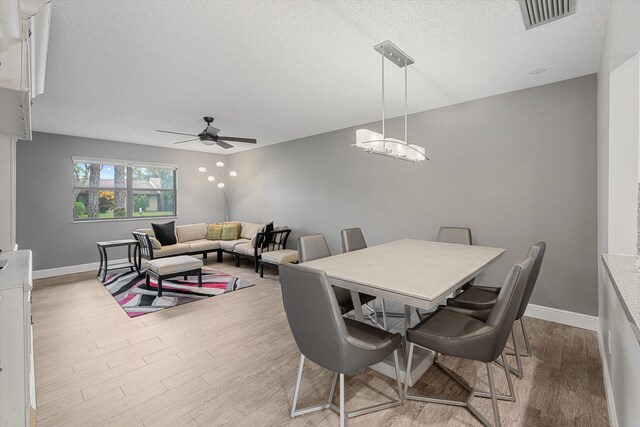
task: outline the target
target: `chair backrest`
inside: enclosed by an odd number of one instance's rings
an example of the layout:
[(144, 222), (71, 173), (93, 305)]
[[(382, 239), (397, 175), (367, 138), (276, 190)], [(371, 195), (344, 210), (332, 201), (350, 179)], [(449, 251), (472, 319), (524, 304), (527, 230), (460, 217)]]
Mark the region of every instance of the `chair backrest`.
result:
[(138, 241), (139, 245), (139, 253), (142, 258), (149, 259), (153, 259), (153, 249), (152, 244), (149, 238), (148, 234), (144, 233), (136, 232), (132, 232), (133, 237)]
[(470, 228), (454, 227), (440, 227), (438, 235), (438, 242), (450, 243), (459, 244), (472, 245), (472, 239), (471, 232)]
[(265, 231), (257, 233), (256, 242), (255, 248), (261, 248), (262, 252), (275, 251), (279, 250), (286, 249), (286, 243), (288, 238), (291, 231), (290, 229), (278, 229), (280, 230)]
[(541, 241), (532, 246), (527, 256), (530, 256), (535, 252), (535, 248), (537, 248), (537, 254), (535, 257), (527, 285), (525, 289), (520, 307), (515, 320), (521, 319), (525, 312), (527, 307), (538, 277), (543, 259), (546, 249), (546, 243)]
[(342, 249), (344, 253), (358, 250), (368, 248), (363, 234), (361, 228), (350, 228), (341, 230)]
[(335, 372), (341, 372), (344, 363), (343, 358), (344, 348), (348, 334), (344, 320), (342, 316), (333, 290), (328, 281), (324, 272), (292, 264), (282, 264), (279, 273), (284, 307), (290, 328), (301, 353), (318, 365)]
[(318, 234), (314, 234), (299, 236), (298, 241), (299, 261), (301, 263), (331, 256), (330, 250), (323, 234), (319, 233)]
[(512, 267), (504, 281), (496, 302), (487, 320), (487, 325), (495, 328), (495, 346), (493, 346), (494, 354), (492, 359), (497, 358), (504, 349), (520, 306), (531, 271), (535, 256), (537, 255), (537, 249), (535, 247), (533, 257), (528, 255), (520, 260)]

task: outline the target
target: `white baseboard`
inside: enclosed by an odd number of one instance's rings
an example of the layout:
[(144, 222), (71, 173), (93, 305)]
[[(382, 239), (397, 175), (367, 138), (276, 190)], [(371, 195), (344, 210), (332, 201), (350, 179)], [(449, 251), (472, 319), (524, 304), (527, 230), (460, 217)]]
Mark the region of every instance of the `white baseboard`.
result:
[[(49, 269), (37, 270), (33, 272), (33, 279), (38, 279), (71, 274), (93, 271), (97, 273), (99, 266), (99, 261), (91, 263), (76, 265), (54, 268)], [(127, 262), (127, 259), (117, 259), (115, 260), (110, 260), (109, 263)]]
[(601, 331), (598, 328), (598, 347), (602, 362), (603, 378), (609, 418), (610, 427), (618, 427), (619, 424), (617, 418), (617, 414), (615, 408), (615, 404), (611, 382), (609, 374), (607, 359), (605, 356), (606, 351)]
[(529, 304), (526, 310), (525, 315), (536, 318), (575, 327), (595, 331), (599, 331), (599, 321), (597, 316), (587, 315), (554, 308), (537, 305), (533, 304)]

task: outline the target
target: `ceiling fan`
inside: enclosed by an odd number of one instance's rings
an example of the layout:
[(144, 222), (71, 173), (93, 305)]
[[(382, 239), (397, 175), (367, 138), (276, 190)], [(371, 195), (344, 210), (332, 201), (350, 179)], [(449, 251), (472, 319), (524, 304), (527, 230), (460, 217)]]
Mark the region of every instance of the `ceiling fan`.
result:
[(233, 146), (225, 141), (248, 143), (257, 144), (257, 139), (235, 137), (219, 136), (218, 134), (220, 130), (210, 125), (214, 119), (213, 117), (203, 117), (203, 118), (207, 125), (205, 129), (200, 134), (188, 134), (184, 133), (160, 130), (156, 130), (157, 132), (173, 134), (190, 136), (195, 138), (176, 142), (173, 144), (179, 144), (187, 142), (199, 140), (204, 144), (209, 146), (216, 145), (226, 149), (233, 148)]

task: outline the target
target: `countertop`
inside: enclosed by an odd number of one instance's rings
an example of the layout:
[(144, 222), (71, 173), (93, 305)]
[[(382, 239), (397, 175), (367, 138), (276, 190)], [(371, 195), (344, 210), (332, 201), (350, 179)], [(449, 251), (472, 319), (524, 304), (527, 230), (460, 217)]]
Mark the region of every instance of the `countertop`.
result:
[(639, 256), (612, 254), (603, 254), (602, 257), (605, 268), (615, 291), (618, 297), (632, 329), (640, 344), (640, 272), (636, 266), (636, 263), (640, 258)]

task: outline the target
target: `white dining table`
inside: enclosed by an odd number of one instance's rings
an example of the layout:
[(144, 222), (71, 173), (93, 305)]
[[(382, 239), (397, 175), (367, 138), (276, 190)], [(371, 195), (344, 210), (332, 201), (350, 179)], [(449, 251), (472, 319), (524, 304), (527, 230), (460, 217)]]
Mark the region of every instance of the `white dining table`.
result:
[[(421, 240), (404, 239), (369, 247), (364, 249), (306, 262), (300, 265), (324, 271), (332, 285), (350, 290), (354, 303), (356, 320), (364, 321), (359, 295), (360, 292), (400, 303), (405, 305), (405, 330), (409, 325), (411, 307), (428, 310), (435, 308), (447, 297), (475, 277), (503, 255), (505, 249), (471, 245), (463, 245)], [(413, 367), (410, 378), (410, 385), (414, 384), (433, 363), (433, 354), (427, 351), (414, 352)], [(386, 361), (371, 368), (391, 377), (395, 377), (392, 361)]]

